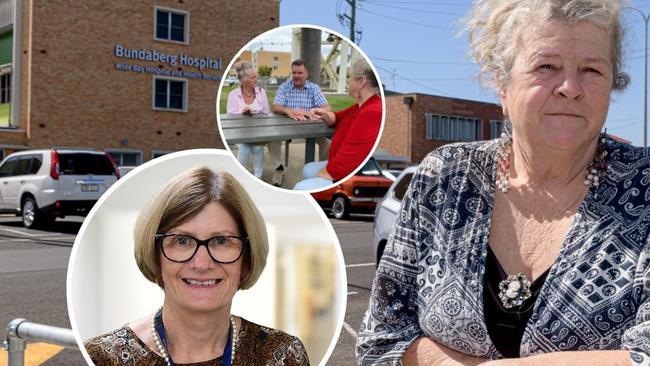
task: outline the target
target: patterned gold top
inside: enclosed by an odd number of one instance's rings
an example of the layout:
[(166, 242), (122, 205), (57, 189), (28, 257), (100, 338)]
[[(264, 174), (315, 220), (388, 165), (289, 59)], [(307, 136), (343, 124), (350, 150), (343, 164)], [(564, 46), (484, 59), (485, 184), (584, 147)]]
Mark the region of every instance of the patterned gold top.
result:
[[(242, 365), (283, 365), (298, 366), (309, 365), (309, 360), (303, 344), (298, 338), (277, 330), (258, 325), (241, 318), (241, 325), (234, 355), (233, 366)], [(127, 365), (140, 366), (166, 366), (165, 360), (146, 345), (126, 324), (121, 328), (88, 340), (84, 345), (92, 361), (99, 366)], [(177, 365), (194, 366), (211, 366), (220, 364), (221, 357), (203, 362)]]

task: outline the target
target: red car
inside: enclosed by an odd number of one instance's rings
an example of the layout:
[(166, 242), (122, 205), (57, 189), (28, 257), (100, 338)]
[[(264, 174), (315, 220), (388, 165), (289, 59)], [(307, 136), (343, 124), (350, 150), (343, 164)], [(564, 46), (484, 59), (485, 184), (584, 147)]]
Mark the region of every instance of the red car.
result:
[(334, 216), (338, 219), (346, 218), (352, 212), (373, 212), (377, 203), (385, 194), (393, 182), (382, 174), (381, 168), (372, 157), (357, 173), (346, 181), (341, 182), (336, 186), (330, 189), (316, 193), (311, 194), (323, 208), (329, 208)]

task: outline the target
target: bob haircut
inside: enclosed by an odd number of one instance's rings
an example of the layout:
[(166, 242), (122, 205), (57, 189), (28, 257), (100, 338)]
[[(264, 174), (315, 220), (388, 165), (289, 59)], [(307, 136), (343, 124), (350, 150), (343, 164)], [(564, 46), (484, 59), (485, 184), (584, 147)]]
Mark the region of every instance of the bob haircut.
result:
[(215, 202), (223, 206), (238, 225), (239, 235), (248, 238), (248, 243), (244, 245), (242, 257), (242, 274), (239, 289), (247, 289), (254, 285), (265, 267), (268, 251), (268, 240), (264, 221), (250, 197), (233, 176), (225, 172), (215, 172), (205, 166), (186, 171), (172, 180), (147, 204), (138, 217), (134, 233), (135, 248), (134, 249), (136, 262), (140, 270), (147, 279), (163, 288), (160, 264), (161, 254), (156, 245), (154, 236), (158, 233), (165, 233), (195, 217), (208, 203)]
[(589, 22), (606, 30), (610, 36), (612, 71), (613, 75), (612, 90), (623, 91), (630, 82), (630, 76), (622, 71), (622, 45), (624, 34), (620, 13), (627, 1), (623, 0), (477, 0), (464, 20), (465, 28), (469, 35), (471, 53), (479, 67), (479, 80), (483, 83), (487, 82), (500, 90), (505, 88), (509, 82), (511, 69), (520, 46), (519, 40), (524, 32), (534, 31), (534, 27), (556, 20), (570, 25), (583, 21)]

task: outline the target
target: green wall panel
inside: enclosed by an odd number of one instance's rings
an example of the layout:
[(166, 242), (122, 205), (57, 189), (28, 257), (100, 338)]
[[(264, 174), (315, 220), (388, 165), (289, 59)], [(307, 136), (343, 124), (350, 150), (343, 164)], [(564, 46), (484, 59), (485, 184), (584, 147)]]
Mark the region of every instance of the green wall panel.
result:
[(13, 35), (13, 31), (11, 31), (0, 34), (0, 65), (8, 64), (12, 63), (12, 57)]

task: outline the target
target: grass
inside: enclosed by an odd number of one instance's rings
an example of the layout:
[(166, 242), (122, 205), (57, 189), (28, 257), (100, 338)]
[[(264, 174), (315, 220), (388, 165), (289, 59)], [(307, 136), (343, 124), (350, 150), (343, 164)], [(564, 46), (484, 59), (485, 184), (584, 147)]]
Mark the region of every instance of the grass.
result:
[[(355, 103), (355, 100), (347, 94), (344, 95), (340, 94), (326, 94), (325, 97), (334, 112), (345, 108)], [(225, 114), (226, 112), (227, 97), (230, 92), (234, 89), (238, 87), (238, 85), (231, 86), (224, 86), (221, 93), (220, 104), (220, 113)], [(271, 105), (275, 97), (276, 91), (274, 90), (267, 90), (267, 96)]]
[(9, 109), (10, 103), (5, 103), (7, 104), (0, 104), (0, 127), (8, 127), (9, 125), (9, 115), (10, 107)]

